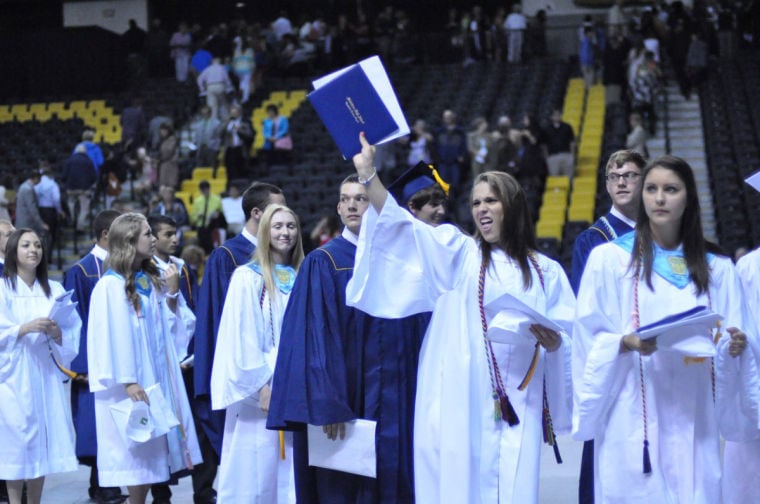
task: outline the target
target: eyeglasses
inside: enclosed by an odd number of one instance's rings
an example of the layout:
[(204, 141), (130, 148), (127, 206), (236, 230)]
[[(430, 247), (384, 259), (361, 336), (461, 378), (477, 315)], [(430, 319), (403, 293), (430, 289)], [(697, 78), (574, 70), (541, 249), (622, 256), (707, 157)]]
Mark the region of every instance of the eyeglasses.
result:
[(636, 180), (642, 175), (637, 172), (625, 172), (627, 173), (619, 174), (615, 173), (611, 173), (606, 176), (606, 180), (610, 182), (616, 183), (622, 178), (627, 182), (631, 182)]

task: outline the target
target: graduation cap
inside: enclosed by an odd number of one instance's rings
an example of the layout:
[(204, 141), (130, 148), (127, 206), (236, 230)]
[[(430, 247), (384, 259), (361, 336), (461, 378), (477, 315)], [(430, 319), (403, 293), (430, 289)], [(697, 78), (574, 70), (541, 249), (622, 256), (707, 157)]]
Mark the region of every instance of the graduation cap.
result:
[(437, 184), (448, 197), (450, 185), (443, 180), (433, 165), (420, 161), (417, 165), (407, 170), (393, 182), (388, 186), (388, 190), (401, 205), (406, 204), (417, 192)]

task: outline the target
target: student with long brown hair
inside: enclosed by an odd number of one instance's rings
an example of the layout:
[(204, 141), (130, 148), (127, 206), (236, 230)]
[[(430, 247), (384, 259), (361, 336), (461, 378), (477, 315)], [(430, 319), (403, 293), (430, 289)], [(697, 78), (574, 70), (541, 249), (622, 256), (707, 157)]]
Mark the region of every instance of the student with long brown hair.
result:
[[(155, 239), (144, 216), (129, 212), (115, 219), (109, 231), (108, 256), (105, 264), (106, 272), (94, 288), (91, 298), (88, 332), (88, 357), (90, 390), (95, 394), (96, 425), (98, 448), (97, 456), (100, 484), (104, 486), (128, 486), (131, 504), (144, 504), (150, 484), (169, 481), (170, 475), (202, 462), (187, 396), (178, 361), (178, 354), (184, 355), (195, 320), (179, 293), (178, 271), (174, 265), (167, 267), (163, 278), (152, 260), (155, 250)], [(168, 407), (180, 422), (167, 433), (139, 442), (124, 438), (120, 432), (111, 410), (113, 405), (128, 398), (150, 404), (147, 389), (156, 384)]]
[(78, 470), (74, 447), (74, 434), (68, 398), (64, 386), (66, 369), (77, 353), (81, 320), (76, 312), (57, 322), (48, 317), (56, 298), (64, 293), (62, 284), (48, 279), (43, 243), (38, 235), (32, 229), (22, 228), (13, 232), (7, 242), (4, 268), (0, 284), (0, 397), (0, 478), (7, 480), (8, 495), (11, 504), (21, 504), (24, 483), (27, 487), (27, 503), (40, 504), (45, 475)]
[[(665, 155), (651, 162), (643, 171), (639, 210), (634, 231), (592, 250), (580, 283), (573, 342), (574, 405), (572, 434), (580, 440), (594, 439), (595, 502), (721, 502), (721, 437), (735, 442), (757, 435), (757, 391), (760, 384), (752, 351), (746, 352), (747, 338), (739, 328), (747, 327), (750, 319), (741, 291), (741, 285), (731, 260), (706, 241), (702, 233), (699, 198), (692, 169), (683, 159)], [(690, 347), (672, 347), (667, 342), (672, 333), (661, 334), (652, 339), (641, 339), (638, 328), (698, 306), (706, 306), (723, 318), (712, 330), (700, 326), (688, 333)], [(692, 345), (702, 337), (701, 348)]]
[[(470, 201), (477, 230), (474, 238), (447, 224), (434, 227), (420, 222), (390, 199), (373, 166), (374, 150), (361, 135), (363, 150), (353, 159), (360, 182), (366, 186), (371, 208), (364, 214), (353, 276), (347, 287), (347, 303), (378, 317), (395, 318), (430, 310), (433, 314), (420, 352), (414, 420), (414, 465), (415, 497), (418, 502), (462, 502), (523, 503), (538, 502), (539, 465), (542, 437), (558, 451), (553, 434), (569, 431), (571, 398), (569, 334), (575, 299), (561, 265), (536, 252), (533, 226), (525, 194), (515, 178), (503, 172), (484, 172), (475, 178)], [(557, 325), (558, 331), (535, 322), (535, 316), (524, 324), (497, 299), (508, 293)], [(513, 334), (507, 340), (495, 340), (489, 331), (498, 314), (503, 315), (504, 328)]]

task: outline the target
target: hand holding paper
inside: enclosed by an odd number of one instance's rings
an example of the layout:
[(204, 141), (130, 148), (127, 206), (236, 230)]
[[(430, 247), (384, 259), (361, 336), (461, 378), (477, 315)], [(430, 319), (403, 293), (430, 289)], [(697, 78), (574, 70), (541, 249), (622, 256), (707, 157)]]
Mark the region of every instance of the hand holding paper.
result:
[(527, 345), (534, 345), (537, 340), (548, 350), (555, 350), (560, 346), (553, 333), (557, 336), (564, 330), (561, 326), (536, 311), (510, 294), (505, 294), (488, 303), (485, 307), (488, 324), (487, 338), (494, 342), (501, 343)]
[(657, 348), (664, 350), (676, 351), (691, 357), (711, 357), (715, 355), (715, 345), (713, 341), (711, 331), (722, 317), (705, 306), (698, 306), (689, 310), (675, 314), (639, 328), (636, 333), (643, 341), (657, 337)]
[[(376, 421), (358, 419), (351, 422), (345, 423), (345, 437), (341, 439), (329, 439), (321, 426), (308, 425), (307, 429), (309, 461), (309, 465), (375, 478), (377, 461), (376, 460), (375, 439)], [(333, 424), (334, 427), (341, 424)]]

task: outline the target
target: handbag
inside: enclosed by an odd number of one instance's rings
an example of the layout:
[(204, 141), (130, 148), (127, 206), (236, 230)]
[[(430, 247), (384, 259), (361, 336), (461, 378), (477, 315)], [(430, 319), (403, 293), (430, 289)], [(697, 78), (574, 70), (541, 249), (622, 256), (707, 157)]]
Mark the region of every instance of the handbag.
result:
[(274, 148), (278, 150), (293, 150), (293, 144), (291, 136), (289, 134), (275, 140), (274, 143)]

